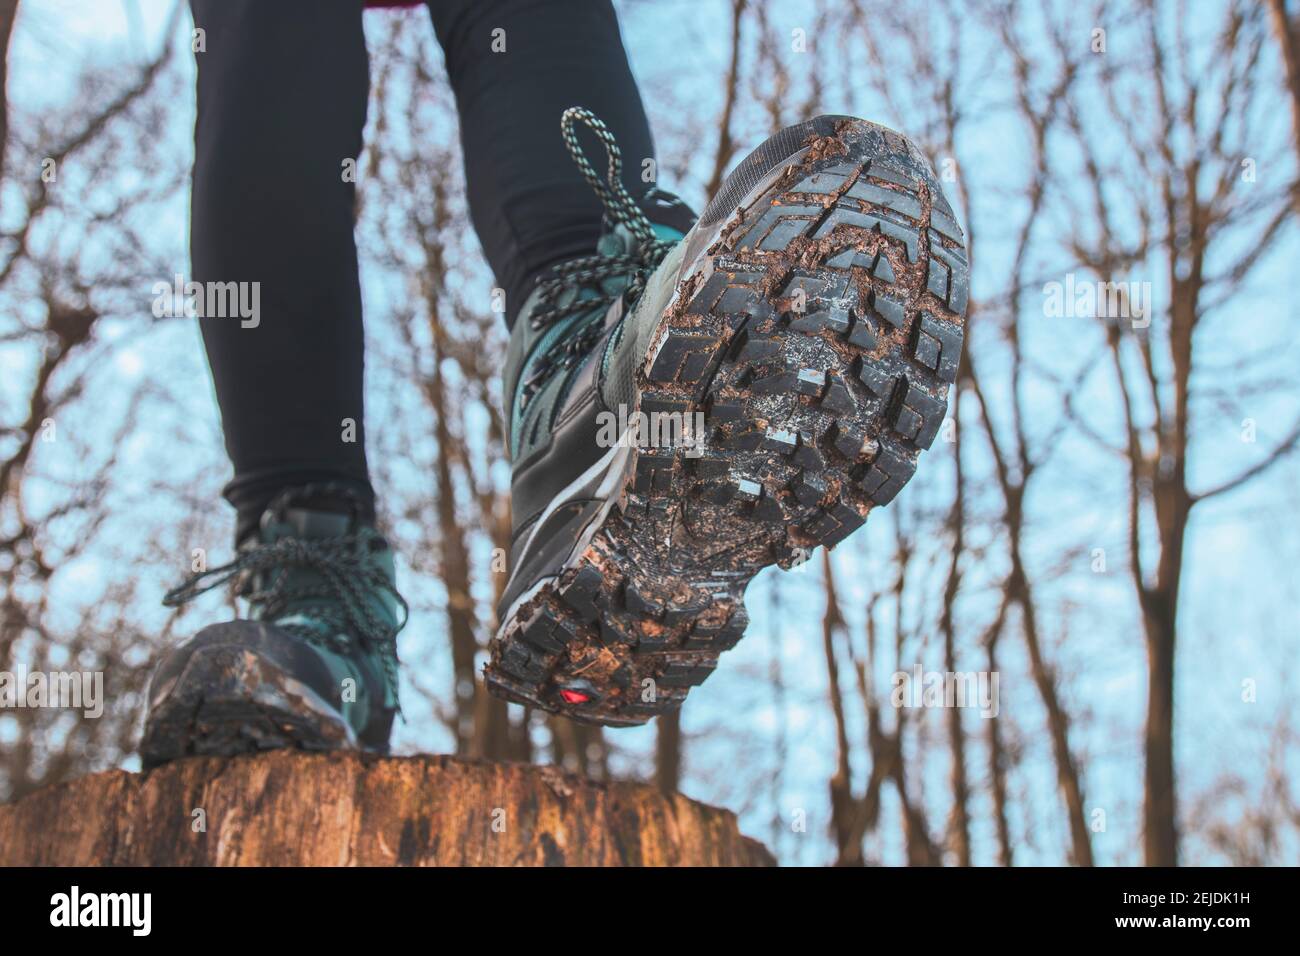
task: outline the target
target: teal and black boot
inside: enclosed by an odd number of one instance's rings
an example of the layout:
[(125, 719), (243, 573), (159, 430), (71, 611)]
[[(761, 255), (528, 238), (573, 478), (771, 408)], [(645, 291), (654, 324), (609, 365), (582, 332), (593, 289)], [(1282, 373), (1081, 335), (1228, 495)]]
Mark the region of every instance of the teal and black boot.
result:
[(187, 755), (233, 755), (277, 748), (386, 750), (393, 721), (398, 710), (396, 636), (405, 622), (406, 606), (395, 587), (393, 552), (382, 535), (359, 519), (350, 495), (327, 486), (310, 486), (283, 493), (264, 513), (258, 533), (243, 544), (232, 563), (199, 573), (167, 595), (164, 603), (175, 607), (230, 581), (248, 604), (248, 618), (211, 625), (162, 657), (151, 680), (141, 752), (146, 769)]
[[(557, 270), (528, 301), (514, 328), (505, 392), (511, 426), (514, 523), (511, 569), (486, 675), (489, 688), (511, 700), (606, 725), (637, 724), (680, 705), (745, 631), (744, 590), (761, 568), (799, 564), (819, 545), (834, 546), (863, 524), (871, 508), (890, 502), (914, 473), (919, 453), (936, 439), (961, 356), (969, 272), (962, 233), (930, 164), (910, 141), (891, 130), (848, 116), (821, 116), (777, 132), (740, 163), (686, 235), (674, 242), (621, 186), (617, 145), (589, 111), (570, 109), (560, 124), (571, 154), (605, 205), (608, 228), (598, 254)], [(610, 154), (609, 176), (600, 180), (572, 135), (577, 120), (592, 126)]]

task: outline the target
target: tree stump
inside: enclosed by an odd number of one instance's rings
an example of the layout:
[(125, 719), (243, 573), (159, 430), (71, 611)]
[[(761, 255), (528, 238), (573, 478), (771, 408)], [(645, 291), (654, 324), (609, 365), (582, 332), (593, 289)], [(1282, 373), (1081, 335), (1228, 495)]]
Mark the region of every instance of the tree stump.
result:
[(375, 757), (346, 752), (320, 754), (278, 751), (249, 757), (184, 759), (144, 774), (111, 770), (47, 788), (0, 810), (0, 865), (370, 865), (575, 865), (608, 866), (775, 865), (763, 845), (740, 834), (734, 814), (641, 784), (592, 782), (548, 767), (470, 761), (445, 756)]

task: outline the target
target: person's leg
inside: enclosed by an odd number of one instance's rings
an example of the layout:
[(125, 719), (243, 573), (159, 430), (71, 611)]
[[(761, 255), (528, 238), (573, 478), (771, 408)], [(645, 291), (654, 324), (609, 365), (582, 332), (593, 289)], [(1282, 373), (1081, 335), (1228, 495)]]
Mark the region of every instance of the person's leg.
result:
[[(398, 705), (396, 636), (404, 622), (391, 548), (376, 529), (362, 436), (362, 325), (353, 224), (353, 185), (343, 180), (344, 162), (359, 155), (368, 93), (367, 60), (361, 21), (362, 0), (191, 0), (203, 48), (198, 54), (198, 110), (193, 184), (192, 249), (194, 279), (204, 283), (260, 283), (257, 322), (209, 314), (201, 322), (235, 474), (225, 494), (238, 510), (238, 555), (230, 563), (197, 572), (163, 598), (173, 608), (229, 583), (248, 605), (241, 619), (214, 623), (161, 654), (150, 683), (140, 752), (146, 768), (191, 754), (232, 756), (277, 747), (385, 751)], [(355, 436), (346, 435), (344, 419), (354, 422)]]
[(238, 511), (238, 538), (249, 535), (267, 504), (287, 486), (333, 482), (349, 487), (373, 515), (373, 494), (367, 476), (362, 415), (363, 336), (356, 250), (353, 237), (354, 185), (343, 176), (345, 159), (355, 159), (361, 151), (369, 83), (362, 19), (363, 0), (192, 0), (195, 27), (204, 31), (204, 49), (196, 54), (198, 73), (191, 232), (192, 278), (200, 282), (260, 282), (260, 314), (257, 326), (244, 327), (239, 318), (206, 317), (200, 321), (235, 477), (224, 493)]
[[(625, 157), (623, 178), (633, 196), (640, 196), (654, 184), (643, 179), (643, 162), (653, 159), (654, 148), (643, 105), (626, 58), (615, 13), (608, 0), (430, 0), (429, 5), (458, 105), (471, 216), (491, 268), (505, 290), (507, 320), (512, 322), (537, 276), (556, 263), (593, 253), (600, 234), (602, 206), (575, 166), (560, 135), (560, 116), (567, 107), (584, 106), (602, 119), (617, 138)], [(600, 144), (584, 128), (579, 135), (590, 156), (602, 156)]]

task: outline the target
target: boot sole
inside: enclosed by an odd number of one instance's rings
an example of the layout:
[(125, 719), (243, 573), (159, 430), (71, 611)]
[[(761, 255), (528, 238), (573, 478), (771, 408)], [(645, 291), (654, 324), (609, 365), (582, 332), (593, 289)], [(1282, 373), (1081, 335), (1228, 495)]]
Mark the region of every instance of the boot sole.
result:
[(605, 726), (635, 725), (681, 706), (690, 688), (703, 682), (745, 632), (744, 590), (757, 572), (774, 563), (787, 568), (807, 560), (818, 545), (833, 547), (863, 524), (871, 508), (889, 503), (913, 475), (919, 453), (932, 444), (944, 420), (948, 387), (957, 379), (969, 279), (963, 237), (931, 167), (905, 137), (865, 121), (844, 119), (831, 135), (810, 134), (804, 146), (755, 185), (709, 238), (665, 310), (637, 382), (639, 411), (705, 416), (704, 451), (642, 447), (628, 457), (617, 506), (605, 512), (554, 578), (547, 579), (512, 610), (498, 632), (484, 676), (491, 691), (510, 700)]
[(318, 751), (359, 748), (355, 733), (337, 712), (312, 690), (257, 654), (237, 647), (219, 646), (195, 649), (173, 686), (150, 708), (140, 748), (144, 770), (187, 756), (233, 756), (285, 748)]

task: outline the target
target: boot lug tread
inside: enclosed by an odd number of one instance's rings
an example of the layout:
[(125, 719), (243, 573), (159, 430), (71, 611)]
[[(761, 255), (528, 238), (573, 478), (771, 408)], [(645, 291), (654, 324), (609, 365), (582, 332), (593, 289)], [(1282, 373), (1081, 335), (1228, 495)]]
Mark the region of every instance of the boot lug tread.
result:
[[(970, 278), (961, 233), (933, 173), (900, 137), (865, 123), (851, 123), (836, 136), (842, 145), (780, 180), (728, 221), (708, 252), (683, 277), (684, 301), (671, 303), (638, 378), (641, 406), (703, 411), (709, 435), (701, 455), (650, 453), (638, 455), (622, 499), (572, 567), (541, 591), (504, 629), (487, 668), (489, 687), (513, 700), (607, 726), (637, 724), (680, 707), (688, 691), (713, 673), (720, 654), (739, 642), (748, 621), (742, 600), (749, 580), (767, 564), (790, 566), (820, 544), (832, 548), (864, 523), (871, 509), (891, 502), (915, 471), (918, 453), (932, 444), (944, 420), (948, 387), (957, 380)], [(543, 613), (570, 624), (572, 636), (561, 648), (536, 648), (545, 676), (522, 678), (505, 651), (520, 633), (518, 620)], [(580, 669), (607, 692), (586, 708), (557, 704), (552, 687), (560, 668)], [(576, 610), (567, 597), (577, 589), (591, 602)]]

